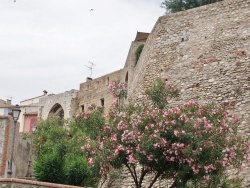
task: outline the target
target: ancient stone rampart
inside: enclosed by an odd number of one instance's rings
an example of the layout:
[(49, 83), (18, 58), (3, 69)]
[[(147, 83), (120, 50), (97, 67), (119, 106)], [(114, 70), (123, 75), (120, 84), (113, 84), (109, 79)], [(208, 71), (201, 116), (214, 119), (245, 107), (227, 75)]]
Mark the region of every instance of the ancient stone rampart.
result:
[[(242, 121), (239, 132), (246, 135), (250, 135), (250, 54), (250, 0), (228, 0), (177, 13), (164, 16), (159, 18), (152, 31), (147, 41), (138, 63), (135, 68), (131, 86), (128, 93), (130, 98), (139, 101), (145, 100), (144, 91), (153, 82), (158, 78), (169, 81), (179, 88), (181, 94), (178, 100), (171, 101), (172, 105), (177, 104), (181, 104), (190, 100), (197, 101), (200, 103), (214, 102), (226, 106), (230, 112), (239, 116)], [(250, 187), (250, 182), (249, 178), (250, 170), (248, 167), (241, 173), (244, 187)]]
[(105, 107), (105, 113), (107, 113), (110, 108), (112, 104), (113, 99), (111, 94), (108, 89), (108, 85), (114, 81), (116, 81), (120, 80), (121, 76), (121, 71), (123, 70), (119, 70), (95, 79), (87, 78), (86, 82), (80, 84), (79, 97), (78, 96), (79, 104), (78, 112), (81, 112), (86, 111), (88, 106), (92, 104), (94, 104), (97, 106), (101, 106)]

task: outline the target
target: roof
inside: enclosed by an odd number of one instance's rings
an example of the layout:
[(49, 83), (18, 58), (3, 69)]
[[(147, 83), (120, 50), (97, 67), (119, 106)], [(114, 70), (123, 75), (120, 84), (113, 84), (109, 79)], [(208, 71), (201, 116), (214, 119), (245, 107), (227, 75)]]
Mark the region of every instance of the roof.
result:
[(35, 99), (40, 98), (44, 96), (47, 96), (45, 95), (42, 95), (28, 99), (26, 99), (20, 102), (20, 103), (24, 102)]
[(23, 115), (28, 116), (37, 116), (38, 114), (38, 112), (28, 112), (30, 113), (26, 113)]
[(14, 105), (4, 103), (0, 103), (0, 108), (12, 108)]
[(10, 108), (14, 107), (14, 105), (6, 104), (0, 104), (0, 108)]
[(30, 107), (39, 107), (39, 105), (29, 104), (31, 105), (20, 105), (21, 108)]
[(137, 34), (136, 37), (134, 41), (139, 42), (146, 42), (147, 39), (149, 35), (149, 33), (142, 32), (138, 32), (137, 30)]

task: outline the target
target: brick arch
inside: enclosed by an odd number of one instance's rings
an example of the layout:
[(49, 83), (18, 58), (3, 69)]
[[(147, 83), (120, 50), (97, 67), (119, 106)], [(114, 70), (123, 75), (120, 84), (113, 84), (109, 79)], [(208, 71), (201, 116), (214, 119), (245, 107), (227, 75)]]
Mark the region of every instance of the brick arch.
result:
[(49, 116), (56, 116), (62, 118), (64, 118), (64, 110), (61, 104), (57, 103), (53, 105), (49, 112)]

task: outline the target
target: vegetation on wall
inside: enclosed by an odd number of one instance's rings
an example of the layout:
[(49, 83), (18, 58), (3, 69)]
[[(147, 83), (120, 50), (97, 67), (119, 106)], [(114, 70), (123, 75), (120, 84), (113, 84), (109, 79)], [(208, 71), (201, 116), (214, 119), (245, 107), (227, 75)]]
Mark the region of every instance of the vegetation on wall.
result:
[(222, 0), (166, 0), (161, 4), (162, 8), (166, 9), (166, 14), (171, 13), (173, 13), (186, 10), (189, 9), (201, 6), (213, 3), (221, 1), (224, 1)]
[(144, 44), (140, 44), (142, 45), (139, 45), (135, 53), (136, 59), (135, 65), (136, 64), (137, 64), (138, 61), (142, 52), (143, 48), (144, 48)]

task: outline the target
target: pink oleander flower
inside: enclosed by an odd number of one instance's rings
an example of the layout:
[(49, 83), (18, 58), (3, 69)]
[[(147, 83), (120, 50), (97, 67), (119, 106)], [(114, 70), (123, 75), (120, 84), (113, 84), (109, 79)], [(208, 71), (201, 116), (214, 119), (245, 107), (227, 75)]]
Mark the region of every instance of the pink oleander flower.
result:
[(91, 167), (94, 163), (94, 162), (93, 158), (88, 158), (87, 164), (88, 163)]
[(115, 149), (115, 154), (116, 156), (119, 155), (120, 152), (123, 151), (124, 151), (124, 147), (121, 145), (120, 144), (116, 150)]
[(128, 163), (135, 164), (137, 163), (137, 160), (133, 157), (132, 153), (131, 155), (128, 155), (127, 160), (128, 158)]
[(177, 138), (179, 134), (179, 131), (178, 130), (174, 130), (174, 134)]
[(203, 178), (205, 182), (209, 181), (210, 177), (209, 175), (205, 175), (204, 177), (203, 175)]

